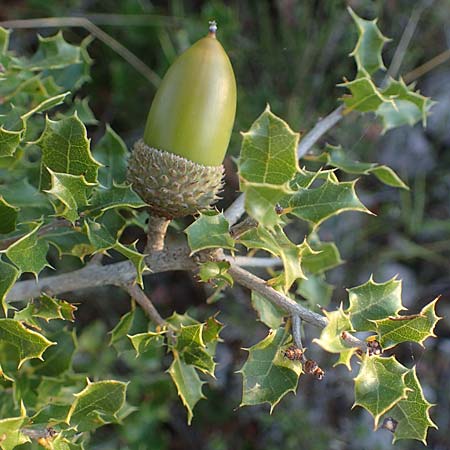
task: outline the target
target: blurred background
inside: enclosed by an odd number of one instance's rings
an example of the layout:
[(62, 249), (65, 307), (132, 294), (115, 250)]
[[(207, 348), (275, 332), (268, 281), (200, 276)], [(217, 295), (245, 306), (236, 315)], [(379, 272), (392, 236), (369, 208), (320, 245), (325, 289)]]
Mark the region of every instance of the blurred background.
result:
[[(206, 33), (208, 20), (215, 19), (219, 26), (218, 35), (233, 64), (238, 84), (238, 114), (227, 159), (227, 189), (220, 207), (225, 207), (233, 200), (238, 184), (233, 160), (239, 153), (241, 136), (269, 102), (274, 113), (286, 119), (294, 130), (308, 131), (319, 118), (334, 110), (343, 91), (336, 84), (355, 75), (354, 61), (348, 56), (358, 36), (345, 6), (349, 5), (364, 18), (378, 18), (381, 31), (392, 39), (383, 53), (388, 68), (401, 38), (412, 37), (397, 72), (436, 101), (426, 127), (403, 127), (382, 135), (380, 125), (373, 116), (349, 115), (321, 141), (341, 146), (357, 160), (389, 164), (410, 186), (410, 192), (384, 186), (373, 177), (363, 177), (358, 184), (358, 195), (377, 217), (356, 213), (346, 213), (328, 221), (320, 230), (321, 239), (335, 241), (346, 263), (327, 274), (327, 281), (335, 286), (331, 308), (347, 298), (345, 289), (365, 282), (372, 272), (379, 283), (397, 274), (403, 281), (403, 302), (415, 312), (438, 295), (443, 295), (437, 309), (440, 316), (449, 316), (450, 280), (450, 63), (450, 0), (391, 0), (383, 2), (368, 0), (292, 0), (216, 1), (186, 0), (159, 1), (141, 0), (11, 0), (1, 0), (0, 21), (52, 17), (85, 17), (131, 52), (149, 69), (138, 70), (111, 48), (111, 41), (96, 39), (88, 46), (92, 59), (91, 82), (84, 85), (80, 95), (86, 97), (98, 123), (89, 125), (89, 134), (94, 143), (100, 139), (108, 122), (129, 146), (141, 136), (158, 77), (162, 77), (177, 55)], [(391, 434), (385, 430), (373, 432), (373, 420), (360, 408), (353, 409), (353, 376), (343, 367), (332, 369), (332, 360), (309, 342), (318, 331), (306, 328), (306, 345), (328, 373), (323, 381), (301, 378), (297, 395), (285, 398), (270, 417), (268, 407), (237, 408), (240, 401), (241, 375), (234, 373), (242, 366), (246, 353), (240, 348), (251, 346), (266, 335), (267, 328), (258, 322), (245, 289), (226, 290), (218, 303), (210, 305), (205, 302), (211, 291), (191, 278), (189, 274), (180, 272), (147, 277), (146, 287), (163, 316), (187, 311), (201, 319), (220, 309), (219, 319), (226, 325), (218, 351), (218, 380), (210, 380), (205, 390), (209, 400), (198, 403), (192, 426), (186, 426), (186, 414), (165, 370), (169, 363), (165, 355), (148, 354), (138, 359), (124, 351), (120, 356), (108, 345), (110, 331), (130, 306), (126, 295), (114, 289), (75, 293), (68, 297), (80, 303), (76, 323), (79, 347), (74, 367), (98, 377), (113, 376), (131, 380), (128, 402), (140, 408), (126, 419), (122, 427), (104, 426), (93, 436), (88, 449), (143, 449), (249, 450), (296, 449), (323, 450), (391, 448)], [(415, 363), (428, 400), (437, 404), (430, 414), (440, 429), (429, 431), (428, 449), (450, 449), (450, 325), (446, 319), (437, 324), (438, 339), (427, 340), (427, 349), (404, 344), (397, 355), (406, 366)], [(36, 29), (17, 29), (12, 35), (12, 48), (20, 52), (32, 52), (36, 47)], [(78, 43), (90, 33), (83, 27), (47, 27), (44, 20), (38, 32), (47, 36), (62, 28), (67, 41)], [(422, 449), (421, 442), (398, 442), (396, 449)], [(439, 55), (443, 55), (422, 74), (411, 71)], [(138, 226), (125, 235), (130, 242), (143, 237)], [(52, 264), (65, 269), (78, 264), (69, 258)], [(290, 237), (301, 240), (303, 230), (290, 227)]]

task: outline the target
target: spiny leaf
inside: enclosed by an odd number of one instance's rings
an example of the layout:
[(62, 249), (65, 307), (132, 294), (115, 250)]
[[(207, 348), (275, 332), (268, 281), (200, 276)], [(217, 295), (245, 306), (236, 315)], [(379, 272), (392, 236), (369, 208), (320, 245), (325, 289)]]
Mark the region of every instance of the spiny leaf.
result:
[(40, 188), (44, 190), (51, 188), (51, 184), (50, 175), (48, 169), (58, 173), (64, 173), (74, 175), (83, 175), (88, 183), (97, 183), (97, 174), (99, 163), (94, 160), (90, 151), (90, 143), (87, 137), (85, 126), (76, 115), (74, 115), (57, 121), (53, 121), (47, 118), (45, 128), (39, 139), (35, 142), (42, 150), (40, 177)]
[(38, 233), (41, 223), (31, 223), (30, 226), (31, 230), (16, 242), (9, 246), (5, 253), (11, 261), (11, 262), (17, 266), (22, 273), (27, 272), (33, 273), (37, 279), (39, 272), (46, 267), (50, 267), (47, 261), (46, 257), (48, 249), (48, 243), (39, 237)]
[(225, 283), (231, 286), (233, 285), (233, 278), (228, 274), (228, 270), (230, 267), (230, 263), (226, 261), (208, 261), (201, 264), (198, 275), (201, 281), (206, 282), (211, 282), (216, 279), (219, 282)]
[(328, 305), (331, 299), (333, 290), (333, 286), (325, 281), (324, 275), (318, 274), (311, 274), (307, 273), (307, 279), (297, 281), (297, 288), (296, 293), (302, 296), (307, 302), (301, 302), (310, 308), (308, 309), (317, 310)]
[(142, 288), (143, 284), (143, 274), (148, 268), (145, 262), (146, 255), (141, 253), (137, 251), (136, 246), (136, 242), (128, 246), (122, 244), (118, 241), (113, 248), (124, 256), (131, 261), (136, 270), (136, 281)]
[(117, 135), (113, 129), (107, 124), (105, 133), (98, 143), (96, 145), (93, 151), (95, 159), (103, 165), (99, 170), (98, 176), (100, 184), (110, 188), (115, 185), (124, 183), (126, 179), (127, 161), (127, 154), (128, 154), (126, 146), (122, 139)]
[(0, 234), (7, 234), (14, 231), (16, 227), (16, 224), (18, 213), (19, 208), (10, 204), (0, 195)]
[(299, 377), (302, 371), (302, 365), (297, 361), (292, 361), (284, 357), (281, 348), (286, 341), (288, 334), (284, 328), (280, 328), (276, 330), (271, 330), (265, 339), (248, 349), (249, 353), (247, 360), (240, 371), (243, 377), (243, 392), (241, 406), (269, 403), (271, 411), (288, 392), (295, 392), (297, 387)]
[(175, 354), (174, 359), (168, 371), (174, 383), (177, 388), (178, 394), (187, 410), (188, 416), (188, 423), (190, 426), (193, 416), (193, 410), (198, 401), (205, 397), (202, 392), (202, 386), (204, 383), (200, 379), (194, 367), (185, 363), (179, 356)]
[(375, 323), (379, 338), (379, 341), (383, 349), (388, 349), (402, 342), (417, 342), (423, 347), (423, 342), (429, 337), (435, 337), (434, 330), (436, 324), (440, 319), (435, 312), (435, 307), (439, 297), (423, 308), (419, 314), (408, 316), (394, 316), (379, 320), (374, 321)]
[(104, 188), (99, 188), (95, 190), (90, 202), (90, 207), (89, 209), (92, 213), (97, 211), (102, 213), (108, 210), (118, 208), (140, 208), (146, 206), (146, 205), (132, 189), (130, 185), (118, 185), (114, 184), (106, 189)]
[(57, 249), (60, 258), (66, 255), (71, 255), (78, 258), (83, 261), (86, 256), (94, 253), (96, 249), (90, 242), (86, 234), (76, 229), (76, 230), (71, 227), (59, 227), (51, 232), (45, 234), (43, 238)]
[(224, 325), (219, 321), (217, 320), (216, 316), (211, 316), (206, 321), (202, 330), (202, 338), (207, 347), (212, 343), (216, 343), (221, 340), (219, 335)]
[[(40, 334), (27, 328), (21, 323), (12, 319), (0, 319), (0, 342), (8, 344), (14, 348), (15, 356), (17, 359), (19, 368), (27, 360), (35, 358), (41, 358), (45, 350), (50, 346), (55, 344)], [(2, 358), (3, 359), (0, 355), (0, 363)]]
[(381, 182), (390, 186), (408, 189), (407, 185), (406, 185), (392, 169), (386, 166), (373, 163), (365, 163), (354, 161), (348, 157), (348, 155), (341, 146), (337, 146), (327, 145), (325, 150), (320, 156), (308, 156), (307, 159), (323, 162), (351, 174), (362, 174), (366, 175), (371, 174), (375, 175)]
[(63, 173), (58, 173), (54, 172), (50, 169), (47, 169), (51, 177), (51, 189), (47, 190), (48, 193), (56, 197), (64, 206), (60, 211), (56, 208), (56, 215), (64, 217), (73, 223), (79, 218), (79, 210), (88, 204), (88, 199), (97, 183), (88, 183), (83, 175), (74, 175)]
[(128, 339), (129, 338), (136, 352), (136, 357), (139, 357), (140, 355), (153, 348), (160, 347), (163, 345), (164, 341), (163, 336), (166, 331), (159, 332), (155, 332), (147, 331), (149, 332), (140, 333), (133, 335), (128, 335)]
[(248, 213), (264, 226), (272, 226), (280, 222), (274, 210), (275, 205), (280, 198), (289, 192), (289, 182), (298, 170), (296, 153), (299, 137), (299, 133), (294, 133), (284, 121), (273, 114), (268, 105), (266, 109), (252, 125), (249, 131), (243, 134), (243, 140), (239, 164), (239, 173), (241, 180), (241, 190), (246, 193), (245, 207)]
[(358, 376), (354, 379), (355, 383), (355, 402), (353, 406), (361, 406), (371, 413), (374, 418), (374, 426), (377, 427), (380, 417), (401, 400), (406, 398), (409, 390), (405, 382), (405, 377), (408, 371), (408, 369), (402, 365), (392, 356), (388, 358), (377, 356), (370, 356), (364, 355)]
[(342, 338), (342, 332), (346, 331), (350, 332), (354, 331), (348, 314), (345, 313), (340, 305), (339, 309), (329, 312), (324, 310), (324, 313), (328, 320), (328, 323), (322, 331), (319, 339), (314, 339), (313, 342), (317, 343), (325, 350), (331, 353), (339, 353), (339, 359), (334, 365), (343, 364), (350, 370), (351, 370), (350, 360), (356, 350), (355, 346), (350, 348)]
[(223, 214), (216, 211), (207, 211), (200, 214), (199, 218), (188, 227), (185, 230), (188, 239), (188, 243), (191, 250), (191, 254), (209, 248), (226, 248), (232, 250), (234, 249), (234, 241), (231, 237), (229, 231), (229, 225)]
[(290, 197), (288, 204), (291, 213), (296, 216), (313, 224), (315, 229), (323, 222), (329, 218), (345, 211), (359, 211), (371, 214), (371, 212), (361, 203), (356, 194), (355, 189), (356, 180), (352, 182), (336, 182), (329, 177), (320, 187), (309, 189), (301, 189)]
[(277, 329), (282, 323), (286, 312), (282, 310), (277, 307), (263, 296), (252, 290), (251, 295), (251, 302), (253, 307), (257, 313), (259, 320), (267, 326), (272, 329)]
[(429, 414), (429, 410), (433, 405), (426, 400), (423, 394), (422, 388), (416, 374), (416, 369), (415, 367), (406, 373), (405, 381), (407, 388), (411, 390), (407, 395), (407, 398), (401, 400), (395, 405), (393, 409), (388, 412), (389, 416), (398, 422), (394, 432), (393, 443), (402, 439), (415, 439), (420, 441), (426, 446), (427, 431), (429, 427), (438, 428), (431, 419)]
[(390, 40), (383, 35), (377, 26), (377, 20), (368, 20), (360, 18), (349, 6), (348, 8), (349, 12), (356, 24), (359, 36), (356, 46), (350, 55), (354, 57), (358, 70), (364, 70), (371, 74), (377, 70), (385, 68), (382, 57), (382, 50), (386, 42)]
[(341, 265), (343, 263), (339, 251), (334, 242), (321, 242), (316, 235), (310, 235), (309, 239), (309, 243), (312, 250), (311, 252), (306, 252), (303, 256), (302, 263), (302, 267), (309, 272), (313, 274), (319, 274)]
[(240, 242), (248, 248), (257, 249), (261, 249), (269, 252), (275, 256), (280, 257), (283, 263), (284, 270), (279, 279), (280, 283), (276, 283), (283, 285), (284, 291), (287, 292), (296, 280), (306, 278), (303, 272), (301, 263), (303, 255), (313, 253), (306, 240), (298, 245), (294, 244), (286, 235), (281, 226), (277, 225), (270, 230), (261, 226), (248, 231), (242, 235)]
[(8, 306), (6, 302), (6, 297), (9, 291), (12, 287), (16, 281), (20, 274), (20, 272), (12, 265), (5, 262), (0, 259), (0, 300), (3, 311), (6, 317), (7, 314)]
[(66, 422), (81, 432), (94, 429), (105, 424), (118, 421), (117, 414), (125, 403), (125, 399), (127, 384), (119, 381), (111, 380), (96, 382), (88, 382), (87, 386), (80, 392), (74, 395), (75, 399), (66, 418)]
[(0, 420), (0, 450), (12, 450), (25, 443), (31, 441), (26, 435), (21, 432), (21, 429), (28, 419), (27, 418), (25, 410), (22, 404), (21, 413), (20, 417), (15, 417), (3, 419)]
[(400, 280), (393, 278), (384, 283), (376, 283), (372, 277), (362, 285), (349, 289), (348, 288), (350, 307), (345, 311), (350, 314), (350, 318), (354, 328), (358, 331), (376, 331), (376, 326), (373, 321), (382, 319), (392, 315), (396, 315), (400, 310), (405, 309), (402, 304), (401, 297), (402, 284)]

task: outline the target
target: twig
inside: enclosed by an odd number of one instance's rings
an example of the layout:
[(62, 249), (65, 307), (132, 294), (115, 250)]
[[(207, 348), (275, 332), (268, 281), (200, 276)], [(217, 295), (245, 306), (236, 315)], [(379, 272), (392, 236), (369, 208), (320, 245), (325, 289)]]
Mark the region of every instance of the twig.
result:
[(130, 295), (142, 308), (152, 321), (156, 323), (158, 326), (162, 327), (166, 325), (166, 321), (162, 318), (150, 299), (140, 287), (137, 284), (133, 283), (131, 284), (124, 284), (123, 287)]
[(239, 266), (244, 267), (264, 268), (280, 266), (283, 264), (281, 260), (282, 259), (270, 257), (253, 257), (241, 256), (237, 256), (233, 258), (233, 263)]
[[(318, 140), (343, 118), (344, 105), (340, 105), (327, 116), (317, 122), (317, 123), (301, 140), (297, 150), (297, 155), (299, 159), (303, 156), (316, 144)], [(231, 226), (237, 223), (240, 218), (245, 211), (245, 198), (244, 194), (240, 194), (237, 198), (224, 213), (225, 218), (226, 218)]]
[(80, 27), (85, 29), (108, 46), (119, 55), (147, 79), (154, 87), (158, 87), (162, 79), (140, 59), (123, 45), (88, 19), (83, 17), (50, 17), (48, 18), (25, 19), (0, 22), (0, 26), (8, 28), (36, 28), (59, 27)]
[(367, 344), (350, 333), (346, 331), (342, 332), (341, 337), (346, 343), (352, 347), (356, 347), (360, 349), (361, 349), (364, 353), (367, 348)]
[(170, 220), (150, 213), (148, 222), (147, 227), (147, 241), (145, 249), (145, 254), (150, 254), (154, 252), (161, 252), (164, 248), (164, 243), (165, 237)]
[(440, 65), (450, 60), (450, 50), (449, 48), (422, 65), (409, 72), (403, 77), (404, 81), (408, 84), (412, 82), (421, 77), (435, 68)]
[(263, 280), (242, 268), (232, 264), (228, 272), (236, 282), (247, 288), (257, 292), (275, 305), (283, 309), (292, 315), (295, 314), (301, 317), (304, 321), (321, 328), (325, 327), (328, 321), (325, 317), (310, 310), (300, 305), (288, 297), (272, 288)]
[(301, 319), (299, 315), (293, 313), (292, 318), (292, 334), (294, 342), (297, 348), (302, 349), (303, 349), (303, 347), (301, 335)]

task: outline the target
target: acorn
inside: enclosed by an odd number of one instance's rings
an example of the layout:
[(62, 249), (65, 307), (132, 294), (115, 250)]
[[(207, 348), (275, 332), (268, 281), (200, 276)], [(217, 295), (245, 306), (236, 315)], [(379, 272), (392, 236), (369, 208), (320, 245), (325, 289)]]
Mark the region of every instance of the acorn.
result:
[(128, 162), (128, 180), (135, 190), (148, 205), (153, 214), (170, 219), (193, 214), (210, 207), (217, 199), (222, 186), (223, 168), (222, 164), (230, 139), (236, 111), (236, 83), (232, 66), (228, 56), (216, 37), (216, 22), (210, 22), (209, 33), (180, 55), (167, 71), (157, 91), (150, 109), (143, 138), (137, 141)]

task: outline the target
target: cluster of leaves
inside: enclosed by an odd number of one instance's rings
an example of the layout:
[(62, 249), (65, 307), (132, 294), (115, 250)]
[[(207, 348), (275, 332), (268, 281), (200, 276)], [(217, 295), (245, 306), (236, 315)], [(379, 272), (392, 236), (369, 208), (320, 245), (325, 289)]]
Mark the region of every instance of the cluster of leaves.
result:
[[(9, 32), (0, 28), (0, 293), (3, 315), (0, 319), (0, 449), (8, 450), (35, 440), (48, 449), (81, 449), (90, 432), (107, 423), (120, 422), (134, 410), (125, 401), (127, 383), (123, 380), (90, 380), (90, 374), (74, 370), (72, 362), (76, 352), (76, 334), (71, 330), (74, 308), (68, 302), (45, 295), (17, 311), (8, 302), (8, 294), (23, 273), (38, 276), (49, 267), (49, 249), (54, 248), (60, 257), (70, 255), (82, 261), (98, 253), (113, 252), (131, 261), (137, 272), (136, 282), (142, 284), (146, 256), (119, 240), (128, 225), (145, 226), (144, 203), (125, 182), (127, 149), (118, 135), (108, 126), (103, 137), (92, 150), (85, 126), (97, 123), (86, 101), (73, 95), (89, 77), (88, 39), (78, 46), (67, 43), (60, 33), (50, 38), (40, 38), (38, 49), (31, 57), (18, 57), (8, 49)], [(318, 231), (323, 221), (348, 210), (370, 213), (355, 193), (355, 181), (339, 181), (338, 171), (361, 175), (374, 174), (382, 183), (405, 189), (407, 185), (388, 167), (348, 160), (341, 148), (327, 146), (323, 153), (308, 156), (308, 160), (327, 165), (315, 171), (297, 167), (298, 134), (267, 108), (243, 137), (239, 169), (246, 211), (259, 225), (234, 239), (224, 215), (215, 211), (201, 214), (186, 232), (192, 252), (213, 248), (267, 252), (283, 261), (283, 269), (268, 282), (274, 288), (312, 308), (329, 303), (333, 287), (326, 282), (326, 272), (342, 263), (337, 247), (331, 242), (321, 241)], [(374, 332), (384, 350), (406, 341), (421, 342), (432, 334), (437, 319), (433, 302), (416, 315), (401, 317), (400, 283), (394, 279), (380, 285), (371, 281), (349, 291), (349, 308), (327, 313), (328, 324), (317, 341), (325, 350), (339, 354), (338, 362), (349, 366), (354, 354), (362, 362), (355, 383), (355, 402), (373, 413), (376, 424), (386, 412), (399, 423), (393, 438), (425, 439), (427, 428), (433, 424), (414, 369), (404, 367), (392, 357), (360, 355), (343, 338), (343, 333)], [(167, 350), (173, 355), (168, 372), (187, 411), (189, 424), (196, 404), (203, 396), (203, 377), (214, 377), (214, 356), (222, 326), (214, 315), (202, 323), (187, 315), (173, 314), (162, 329), (145, 324), (136, 328), (136, 309), (131, 310), (112, 331), (110, 344), (120, 353), (126, 348), (142, 358), (146, 353)], [(359, 30), (359, 41), (353, 53), (359, 69), (354, 81), (344, 83), (352, 95), (342, 98), (348, 111), (374, 112), (382, 117), (386, 129), (424, 119), (432, 102), (399, 81), (391, 81), (386, 88), (377, 88), (371, 77), (382, 66), (381, 51), (384, 40), (374, 22), (365, 21), (352, 13)], [(283, 326), (286, 314), (252, 291), (252, 303), (261, 321), (272, 329), (266, 338), (252, 347), (242, 371), (243, 381), (242, 405), (269, 403), (272, 409), (289, 391), (296, 391), (303, 363), (285, 358), (282, 351), (291, 343), (289, 326)], [(227, 262), (207, 262), (200, 267), (200, 278), (204, 281), (218, 280), (219, 288), (232, 283)], [(293, 216), (309, 226), (309, 234), (299, 245), (291, 241), (283, 228)]]

